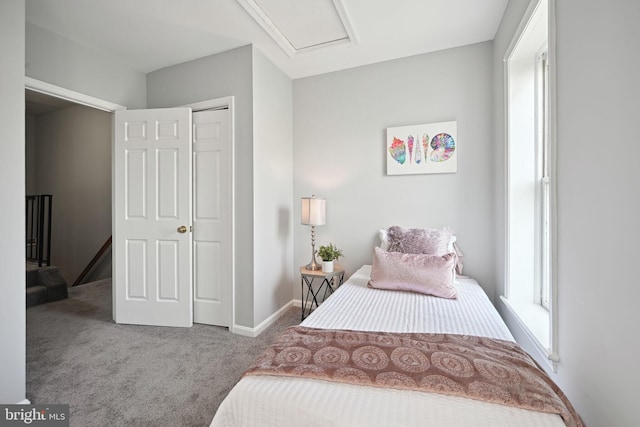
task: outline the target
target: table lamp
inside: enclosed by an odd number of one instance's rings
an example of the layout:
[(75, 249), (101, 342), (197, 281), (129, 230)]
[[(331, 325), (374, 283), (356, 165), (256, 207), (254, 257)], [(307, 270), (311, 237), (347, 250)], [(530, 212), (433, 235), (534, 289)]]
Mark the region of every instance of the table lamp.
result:
[(326, 222), (325, 207), (326, 203), (325, 199), (315, 197), (315, 194), (310, 197), (305, 197), (301, 198), (301, 224), (306, 225), (311, 225), (311, 236), (312, 254), (311, 261), (305, 268), (308, 270), (321, 270), (321, 265), (317, 263), (315, 256), (315, 226), (320, 225), (324, 225)]

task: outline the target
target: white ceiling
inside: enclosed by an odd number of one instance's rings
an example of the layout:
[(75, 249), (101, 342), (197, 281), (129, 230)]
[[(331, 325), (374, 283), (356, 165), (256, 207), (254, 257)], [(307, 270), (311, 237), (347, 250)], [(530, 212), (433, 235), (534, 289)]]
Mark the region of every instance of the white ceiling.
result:
[[(316, 30), (309, 24), (301, 25), (300, 20), (307, 18), (314, 19), (322, 15), (296, 12), (294, 7), (282, 7), (282, 0), (26, 0), (26, 21), (101, 52), (145, 73), (176, 64), (221, 52), (252, 43), (293, 79), (490, 40), (494, 38), (508, 0), (335, 0), (336, 5), (347, 17), (356, 42), (332, 44), (306, 51), (298, 51), (291, 57), (253, 18), (241, 3), (254, 3), (263, 7), (265, 12), (277, 11), (272, 20), (284, 34), (291, 28), (298, 30), (297, 36), (304, 36), (300, 29), (309, 28), (308, 39), (317, 44)], [(310, 5), (319, 0), (304, 0)]]

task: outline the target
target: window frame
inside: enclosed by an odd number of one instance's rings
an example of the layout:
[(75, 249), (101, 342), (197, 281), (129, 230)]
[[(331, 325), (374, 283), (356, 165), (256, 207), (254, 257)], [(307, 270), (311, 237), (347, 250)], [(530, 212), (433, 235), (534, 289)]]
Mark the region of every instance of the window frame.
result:
[(536, 178), (538, 185), (536, 191), (536, 231), (535, 252), (536, 258), (534, 292), (535, 302), (549, 311), (551, 271), (550, 249), (551, 243), (550, 225), (551, 221), (550, 214), (551, 202), (550, 187), (552, 178), (550, 164), (551, 160), (549, 134), (549, 74), (548, 39), (536, 53), (535, 74), (535, 98), (536, 108), (535, 125), (536, 133), (535, 137), (536, 151)]
[[(559, 364), (558, 343), (557, 282), (557, 233), (556, 172), (556, 81), (555, 58), (556, 53), (555, 42), (556, 38), (555, 27), (555, 0), (532, 0), (504, 56), (504, 126), (505, 132), (505, 248), (504, 293), (500, 298), (509, 313), (523, 332), (530, 350), (539, 361), (546, 361), (555, 373)], [(511, 253), (512, 225), (510, 209), (513, 203), (510, 199), (512, 189), (510, 181), (512, 170), (511, 157), (512, 108), (510, 101), (512, 95), (510, 63), (518, 45), (522, 40), (530, 24), (537, 18), (540, 6), (545, 8), (547, 22), (548, 96), (546, 100), (548, 113), (547, 132), (547, 147), (549, 178), (536, 187), (536, 216), (541, 219), (542, 211), (540, 194), (544, 190), (543, 186), (547, 186), (549, 194), (548, 203), (548, 231), (549, 235), (548, 256), (548, 303), (543, 306), (541, 274), (532, 279), (537, 287), (532, 290), (538, 297), (537, 304), (532, 301), (524, 305), (512, 298), (510, 260)], [(548, 336), (540, 341), (541, 334), (535, 331), (536, 321), (541, 316), (547, 321)], [(535, 254), (540, 253), (542, 239), (541, 234), (544, 227), (537, 227), (534, 233)], [(537, 258), (534, 269), (538, 271), (541, 264), (542, 257)]]

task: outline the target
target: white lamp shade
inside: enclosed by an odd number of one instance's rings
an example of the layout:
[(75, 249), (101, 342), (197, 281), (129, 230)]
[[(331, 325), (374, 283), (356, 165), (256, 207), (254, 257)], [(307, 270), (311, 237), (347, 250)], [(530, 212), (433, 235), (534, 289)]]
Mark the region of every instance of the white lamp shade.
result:
[(301, 199), (301, 224), (306, 225), (323, 225), (326, 223), (325, 206), (326, 202), (325, 199), (310, 197), (311, 198), (306, 197)]

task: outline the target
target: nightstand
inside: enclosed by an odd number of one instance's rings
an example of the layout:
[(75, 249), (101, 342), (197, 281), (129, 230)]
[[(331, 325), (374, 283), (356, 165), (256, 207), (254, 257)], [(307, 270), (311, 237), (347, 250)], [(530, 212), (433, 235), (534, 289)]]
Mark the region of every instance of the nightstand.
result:
[[(301, 292), (302, 302), (302, 315), (301, 320), (305, 319), (305, 313), (308, 309), (310, 314), (314, 307), (314, 303), (316, 308), (320, 305), (318, 299), (322, 292), (323, 294), (321, 302), (325, 300), (330, 295), (343, 283), (344, 275), (344, 269), (340, 266), (334, 264), (334, 272), (326, 273), (321, 270), (308, 270), (304, 267), (300, 267), (302, 294)], [(321, 283), (314, 289), (314, 281)]]

